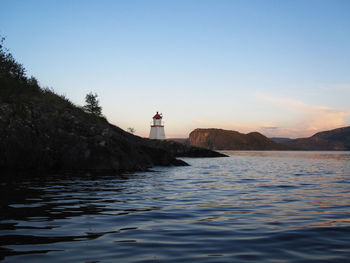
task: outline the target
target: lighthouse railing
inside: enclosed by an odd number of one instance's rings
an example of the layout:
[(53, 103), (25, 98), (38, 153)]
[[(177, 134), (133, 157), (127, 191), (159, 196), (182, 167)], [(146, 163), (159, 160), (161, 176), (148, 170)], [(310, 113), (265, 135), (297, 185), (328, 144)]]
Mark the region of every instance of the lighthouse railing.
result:
[(158, 121), (156, 124), (154, 121), (150, 121), (150, 126), (164, 126), (165, 122), (163, 121)]

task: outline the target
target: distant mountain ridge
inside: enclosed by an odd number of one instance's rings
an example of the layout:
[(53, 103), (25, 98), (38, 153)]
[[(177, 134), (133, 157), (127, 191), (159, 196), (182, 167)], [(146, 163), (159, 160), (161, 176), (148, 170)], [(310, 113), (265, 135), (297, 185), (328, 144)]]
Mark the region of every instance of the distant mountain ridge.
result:
[(208, 129), (196, 129), (190, 133), (189, 137), (189, 141), (190, 145), (215, 150), (287, 150), (289, 147), (275, 142), (271, 140), (265, 136), (257, 132), (253, 132), (246, 134), (240, 133), (236, 131), (225, 130), (221, 129), (210, 128)]
[(310, 137), (293, 139), (281, 137), (275, 137), (269, 138), (257, 132), (253, 132), (246, 134), (240, 133), (236, 131), (213, 128), (202, 129), (198, 128), (191, 132), (188, 139), (184, 138), (179, 138), (167, 139), (169, 140), (178, 142), (189, 145), (215, 150), (288, 150), (333, 151), (346, 151), (350, 150), (350, 126), (348, 126), (327, 131), (319, 132)]
[(293, 139), (285, 137), (270, 137), (269, 139), (273, 141), (278, 143), (283, 142), (285, 142), (293, 140)]
[(281, 141), (280, 143), (294, 150), (339, 150), (350, 150), (350, 126), (339, 128), (327, 131), (319, 132), (310, 137), (306, 138), (302, 138), (294, 139), (287, 141)]

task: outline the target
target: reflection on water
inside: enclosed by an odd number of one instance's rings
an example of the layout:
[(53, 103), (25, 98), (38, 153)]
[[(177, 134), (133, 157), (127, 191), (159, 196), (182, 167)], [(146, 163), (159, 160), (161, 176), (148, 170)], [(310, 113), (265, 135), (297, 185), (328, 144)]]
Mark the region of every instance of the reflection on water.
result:
[(333, 159), (341, 161), (349, 161), (349, 152), (339, 151), (309, 151), (305, 152), (301, 151), (282, 151), (284, 152), (278, 151), (221, 151), (221, 152), (231, 156), (235, 156), (258, 157), (262, 157), (285, 158), (294, 158), (301, 159), (299, 158), (312, 159), (321, 159), (326, 160)]
[(0, 260), (7, 262), (236, 262), (254, 261), (279, 262), (347, 262), (350, 256), (350, 152), (252, 152), (232, 151), (229, 158), (197, 159), (186, 159), (191, 167), (157, 168), (155, 172), (119, 176), (111, 175), (60, 175), (34, 179), (1, 183), (0, 246)]

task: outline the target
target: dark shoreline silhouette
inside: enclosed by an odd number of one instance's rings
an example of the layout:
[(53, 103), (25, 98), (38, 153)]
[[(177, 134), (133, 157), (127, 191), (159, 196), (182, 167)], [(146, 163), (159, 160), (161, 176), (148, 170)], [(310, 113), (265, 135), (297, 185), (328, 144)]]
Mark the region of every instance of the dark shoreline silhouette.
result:
[(184, 156), (197, 157), (219, 157), (224, 155), (211, 151), (174, 142), (145, 139), (131, 134), (109, 123), (105, 118), (94, 116), (71, 104), (67, 101), (52, 93), (38, 89), (36, 94), (25, 100), (17, 101), (16, 96), (7, 97), (7, 102), (1, 96), (0, 103), (0, 128), (1, 132), (0, 153), (0, 170), (5, 171), (21, 171), (25, 172), (36, 171), (61, 171), (84, 170), (125, 172), (130, 171), (142, 171), (157, 165), (163, 166), (172, 165), (186, 165), (186, 163), (175, 158)]
[(84, 107), (76, 106), (63, 95), (59, 95), (50, 89), (40, 87), (37, 80), (33, 77), (28, 78), (25, 73), (25, 68), (19, 63), (14, 58), (3, 46), (3, 37), (0, 41), (0, 170), (4, 173), (21, 173), (26, 175), (39, 172), (72, 171), (110, 171), (117, 172), (144, 171), (153, 166), (188, 165), (183, 161), (175, 158), (184, 156), (199, 157), (221, 157), (226, 155), (208, 150), (165, 141), (155, 141), (139, 137), (125, 131), (111, 124), (100, 113), (87, 112)]

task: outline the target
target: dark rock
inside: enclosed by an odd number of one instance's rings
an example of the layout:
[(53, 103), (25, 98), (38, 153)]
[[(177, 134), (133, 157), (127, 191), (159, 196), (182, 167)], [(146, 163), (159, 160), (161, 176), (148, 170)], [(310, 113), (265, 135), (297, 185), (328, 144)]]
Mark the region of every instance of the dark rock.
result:
[(150, 167), (157, 165), (186, 165), (185, 161), (177, 160), (176, 157), (186, 156), (193, 157), (216, 157), (224, 155), (204, 149), (188, 146), (174, 142), (144, 139), (126, 132), (119, 128), (108, 123), (105, 119), (88, 114), (74, 106), (64, 102), (47, 104), (38, 94), (36, 102), (21, 102), (20, 106), (15, 102), (11, 103), (0, 101), (0, 169), (4, 171), (75, 171), (82, 170), (115, 171), (120, 172), (146, 170)]
[(153, 147), (161, 148), (173, 154), (174, 156), (179, 157), (226, 157), (226, 155), (214, 151), (199, 147), (194, 146), (190, 146), (185, 144), (174, 141), (168, 140), (163, 141), (155, 140), (149, 140), (151, 145), (155, 146)]

